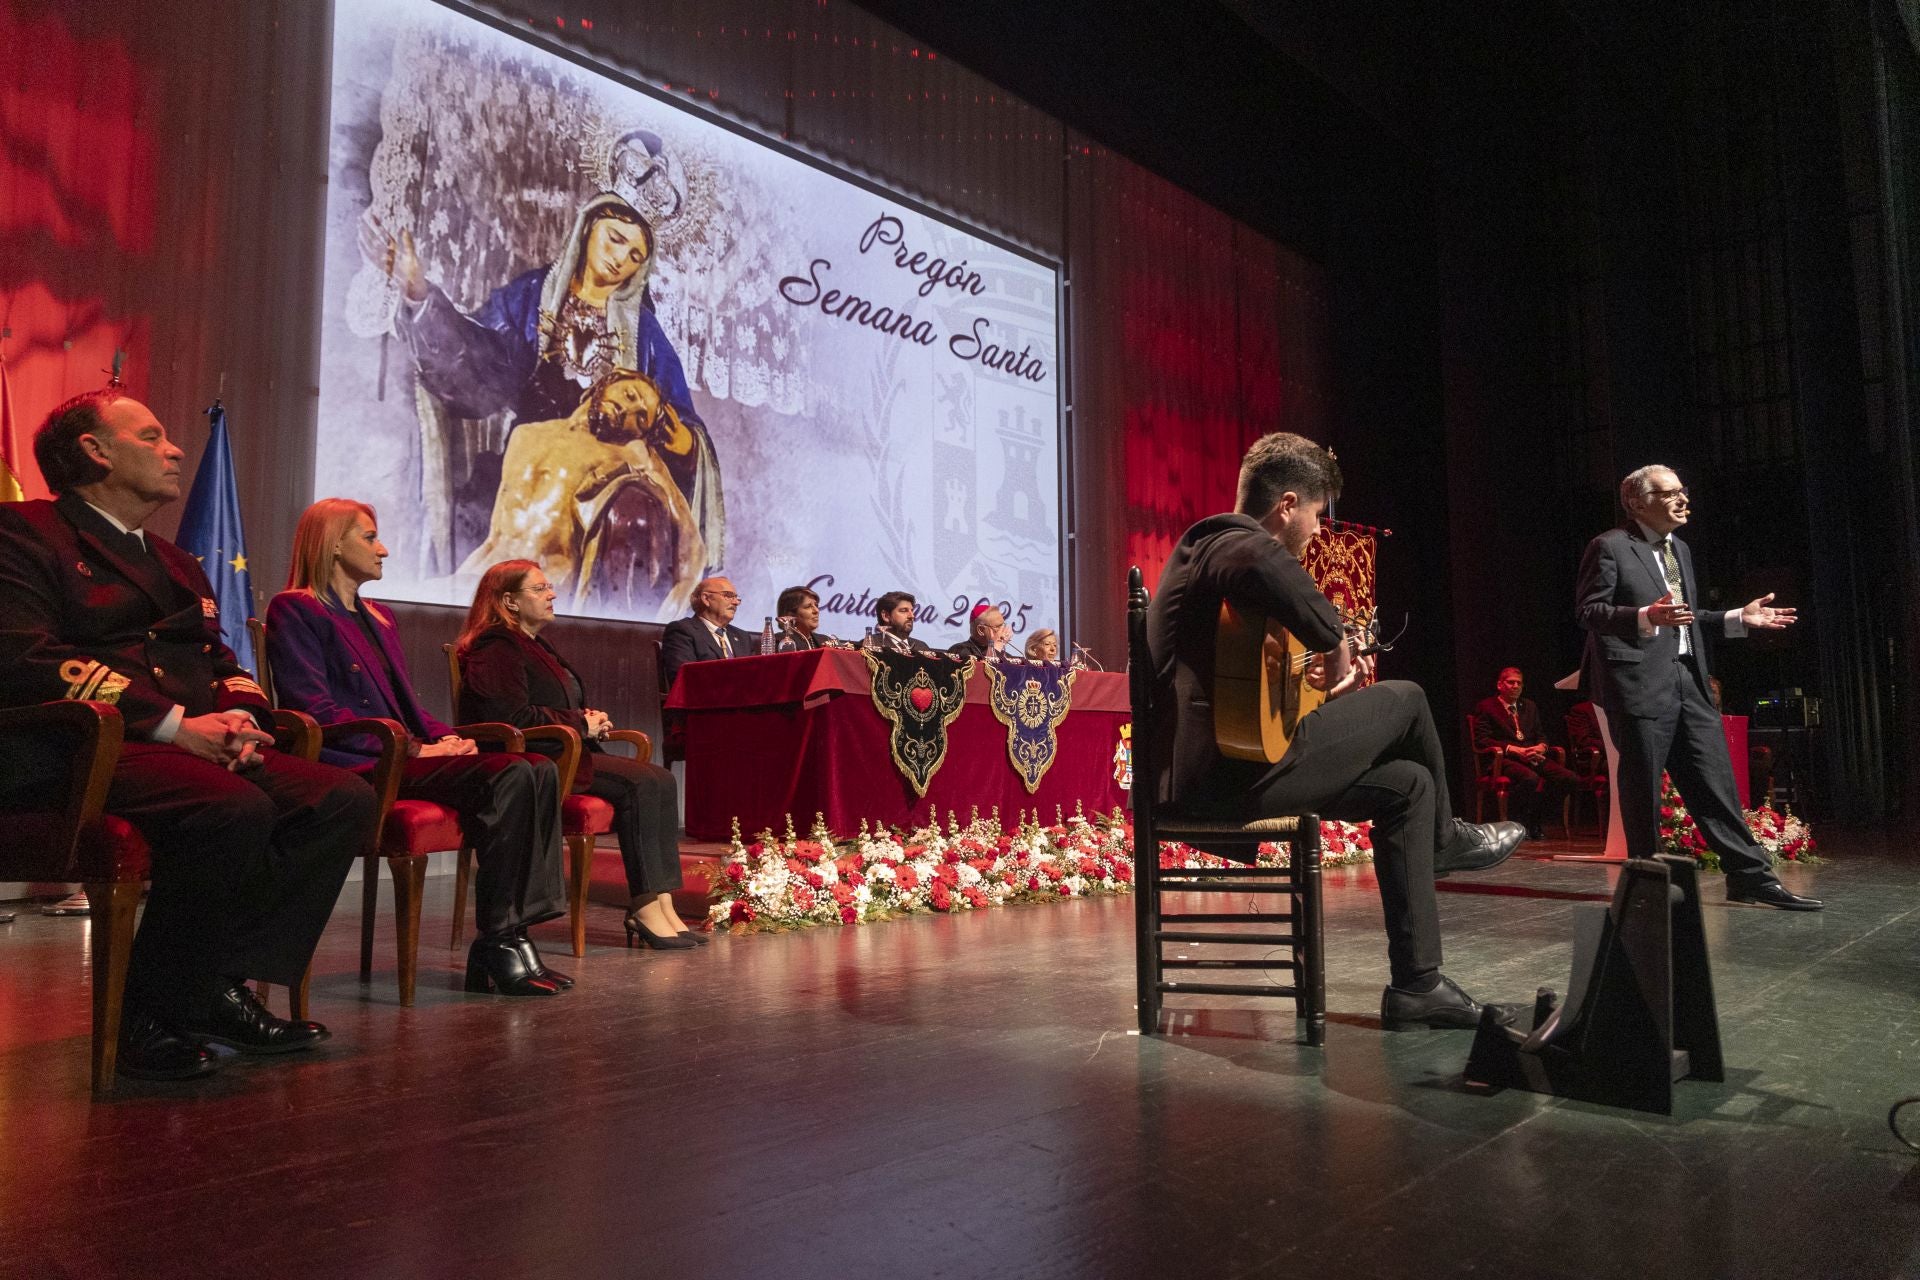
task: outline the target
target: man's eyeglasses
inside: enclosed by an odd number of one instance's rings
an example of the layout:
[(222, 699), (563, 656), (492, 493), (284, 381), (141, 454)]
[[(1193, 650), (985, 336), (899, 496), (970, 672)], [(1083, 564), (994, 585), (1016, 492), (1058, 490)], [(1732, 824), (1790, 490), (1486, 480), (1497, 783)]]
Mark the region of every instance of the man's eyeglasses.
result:
[(736, 592), (721, 592), (709, 591), (705, 593), (709, 598), (725, 600), (738, 600), (742, 598)]
[(1676, 498), (1686, 501), (1689, 497), (1689, 489), (1683, 486), (1678, 488), (1668, 489), (1658, 489), (1650, 490), (1648, 496), (1654, 499), (1668, 500)]

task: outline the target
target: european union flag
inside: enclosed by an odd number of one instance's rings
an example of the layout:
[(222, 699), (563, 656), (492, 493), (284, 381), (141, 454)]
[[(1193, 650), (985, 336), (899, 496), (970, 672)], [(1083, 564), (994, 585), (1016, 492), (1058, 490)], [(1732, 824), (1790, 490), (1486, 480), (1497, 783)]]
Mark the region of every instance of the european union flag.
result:
[(223, 638), (242, 666), (255, 671), (255, 661), (246, 622), (253, 610), (253, 596), (247, 562), (238, 495), (223, 406), (218, 401), (208, 410), (211, 432), (178, 531), (177, 544), (199, 559), (211, 583), (219, 612)]

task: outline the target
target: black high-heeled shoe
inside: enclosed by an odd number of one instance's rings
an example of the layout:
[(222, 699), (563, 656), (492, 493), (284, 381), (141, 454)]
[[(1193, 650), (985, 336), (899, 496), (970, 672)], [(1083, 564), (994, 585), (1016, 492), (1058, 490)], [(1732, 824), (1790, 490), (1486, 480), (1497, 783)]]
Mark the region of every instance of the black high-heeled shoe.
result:
[(530, 938), (522, 929), (514, 934), (514, 943), (533, 976), (552, 982), (562, 991), (570, 989), (574, 986), (574, 981), (570, 976), (546, 966)]
[(706, 946), (711, 942), (711, 938), (702, 933), (684, 928), (678, 931), (678, 936), (689, 939), (697, 946)]
[(550, 996), (559, 994), (560, 987), (550, 980), (536, 976), (529, 968), (514, 939), (507, 937), (479, 937), (471, 943), (465, 982), (466, 992), (483, 993), (494, 991), (507, 996)]
[(679, 933), (664, 935), (656, 934), (640, 923), (635, 914), (630, 912), (624, 919), (628, 946), (633, 947), (642, 944), (651, 949), (694, 949), (698, 944)]

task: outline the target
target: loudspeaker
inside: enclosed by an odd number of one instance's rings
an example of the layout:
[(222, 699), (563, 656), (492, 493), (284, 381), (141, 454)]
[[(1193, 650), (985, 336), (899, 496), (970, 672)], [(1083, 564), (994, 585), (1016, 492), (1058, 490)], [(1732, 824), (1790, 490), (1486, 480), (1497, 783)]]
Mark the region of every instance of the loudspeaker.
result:
[(1467, 1084), (1489, 1088), (1509, 1087), (1671, 1115), (1674, 1083), (1682, 1079), (1724, 1080), (1716, 1007), (1701, 917), (1697, 868), (1691, 859), (1662, 855), (1654, 859), (1626, 861), (1611, 904), (1577, 908), (1570, 998), (1563, 1007), (1549, 988), (1539, 990), (1530, 1028), (1499, 1025), (1492, 1010), (1483, 1016), (1465, 1072)]

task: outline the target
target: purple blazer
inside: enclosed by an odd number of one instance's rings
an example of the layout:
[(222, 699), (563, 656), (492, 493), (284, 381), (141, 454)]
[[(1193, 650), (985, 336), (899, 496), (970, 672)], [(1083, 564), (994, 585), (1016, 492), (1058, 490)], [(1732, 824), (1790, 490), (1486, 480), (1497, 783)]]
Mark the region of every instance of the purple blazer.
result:
[[(361, 597), (360, 607), (368, 610), (379, 640), (379, 652), (371, 648), (359, 620), (341, 606), (298, 591), (285, 591), (274, 596), (267, 611), (267, 646), (274, 688), (280, 705), (309, 714), (323, 726), (366, 717), (391, 718), (416, 729), (432, 740), (455, 732), (427, 710), (412, 687), (392, 614)], [(320, 755), (326, 762), (351, 768), (368, 766), (378, 758), (379, 741), (371, 735), (356, 735), (324, 746)], [(396, 675), (395, 682), (386, 678), (388, 665)]]

